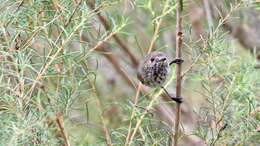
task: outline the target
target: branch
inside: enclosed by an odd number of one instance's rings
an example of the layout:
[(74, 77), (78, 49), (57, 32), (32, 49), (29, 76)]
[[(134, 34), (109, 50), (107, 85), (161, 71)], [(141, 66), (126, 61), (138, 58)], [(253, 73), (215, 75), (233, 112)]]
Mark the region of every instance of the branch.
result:
[(65, 133), (64, 128), (64, 123), (63, 122), (61, 113), (57, 113), (56, 116), (56, 122), (58, 126), (58, 127), (60, 130), (62, 136), (64, 140), (64, 145), (66, 146), (70, 146), (69, 140)]
[[(135, 66), (133, 67), (137, 67), (138, 65), (138, 59), (131, 53), (129, 48), (128, 48), (126, 44), (124, 44), (122, 40), (119, 38), (117, 34), (115, 34), (111, 37), (113, 37), (115, 41), (125, 52), (130, 58), (130, 61), (131, 59), (133, 65)], [(98, 10), (98, 9), (95, 10), (95, 5), (93, 3), (89, 2), (88, 3), (89, 7), (96, 12), (97, 12), (98, 17), (104, 27), (107, 31), (109, 31), (111, 27), (108, 21), (107, 19), (106, 21), (106, 18), (102, 16)]]
[(128, 85), (134, 89), (135, 87), (135, 86), (131, 79), (130, 78), (123, 69), (116, 57), (117, 56), (114, 56), (110, 50), (111, 50), (109, 45), (108, 43), (105, 43), (101, 44), (101, 45), (97, 47), (97, 51), (102, 52), (104, 52), (100, 54), (105, 55), (103, 56), (107, 58), (106, 59), (110, 62), (121, 77), (125, 80)]
[(73, 17), (75, 14), (75, 13), (80, 5), (81, 5), (82, 1), (83, 0), (80, 0), (75, 7), (72, 13), (69, 18), (66, 22), (64, 26), (65, 29), (71, 21)]
[(167, 8), (169, 5), (168, 6), (169, 0), (167, 0), (165, 3), (162, 13), (161, 18), (160, 16), (154, 32), (150, 45), (148, 51), (148, 55), (151, 51), (152, 53), (152, 50), (154, 47), (155, 42), (158, 36), (159, 31), (162, 21), (163, 16), (164, 16), (168, 13)]
[[(176, 17), (176, 58), (180, 58), (182, 57), (181, 52), (182, 45), (183, 41), (182, 24), (182, 15), (181, 17), (182, 9), (182, 0), (178, 0), (177, 2)], [(175, 134), (172, 135), (172, 141), (174, 141), (173, 146), (177, 146), (178, 142), (178, 137), (180, 121), (181, 111), (181, 103), (177, 103), (176, 117), (175, 122)], [(182, 68), (181, 64), (176, 64), (176, 97), (181, 97), (181, 80), (182, 82), (181, 71)]]
[(17, 8), (14, 13), (18, 12), (19, 11), (21, 7), (24, 3), (25, 0), (22, 0), (19, 4)]

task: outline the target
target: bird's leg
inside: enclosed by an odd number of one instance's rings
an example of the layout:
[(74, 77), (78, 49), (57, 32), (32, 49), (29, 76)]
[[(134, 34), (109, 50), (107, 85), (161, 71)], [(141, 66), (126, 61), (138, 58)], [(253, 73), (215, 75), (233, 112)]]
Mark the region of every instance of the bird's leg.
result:
[(168, 64), (171, 65), (174, 63), (177, 64), (181, 64), (185, 61), (184, 60), (180, 58), (177, 58), (175, 59)]
[(183, 98), (181, 97), (177, 97), (174, 95), (169, 94), (167, 90), (162, 86), (160, 86), (164, 91), (167, 95), (168, 96), (174, 101), (178, 103), (182, 103), (183, 102)]

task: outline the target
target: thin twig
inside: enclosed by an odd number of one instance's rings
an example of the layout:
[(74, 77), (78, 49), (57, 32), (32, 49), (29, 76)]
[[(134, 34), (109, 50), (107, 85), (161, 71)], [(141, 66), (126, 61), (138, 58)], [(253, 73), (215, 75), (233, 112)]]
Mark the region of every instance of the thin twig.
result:
[(24, 3), (25, 0), (22, 0), (19, 4), (17, 8), (14, 13), (18, 12), (19, 11), (21, 7)]
[[(158, 36), (159, 31), (162, 21), (162, 19), (163, 17), (160, 17), (155, 29), (155, 31), (153, 35), (152, 40), (149, 47), (148, 52), (148, 54), (151, 52), (154, 47), (155, 42)], [(169, 0), (167, 0), (165, 3), (162, 13), (162, 15), (160, 16), (164, 16), (168, 13), (166, 13), (167, 8), (169, 5), (168, 6)]]
[(130, 78), (126, 73), (127, 72), (124, 72), (122, 67), (119, 62), (116, 58), (110, 51), (110, 46), (106, 43), (105, 43), (101, 44), (101, 45), (97, 47), (97, 51), (102, 52), (101, 54), (105, 56), (106, 58), (113, 66), (118, 73), (126, 82), (131, 88), (132, 86), (134, 90), (135, 86), (131, 79)]
[[(111, 138), (109, 133), (109, 129), (106, 124), (105, 121), (105, 119), (103, 115), (103, 107), (98, 91), (96, 88), (95, 84), (94, 84), (89, 80), (91, 79), (87, 79), (88, 84), (90, 85), (93, 91), (93, 93), (95, 97), (96, 101), (96, 105), (99, 110), (98, 110), (100, 118), (102, 125), (102, 129), (104, 133), (106, 143), (108, 146), (112, 146), (112, 143)], [(88, 67), (86, 63), (84, 61), (80, 61), (80, 62), (83, 67), (83, 68), (86, 72), (88, 71)]]
[[(132, 126), (132, 119), (135, 117), (136, 113), (135, 115), (135, 111), (133, 108), (133, 112), (132, 112), (128, 128), (128, 132), (126, 140), (125, 145), (128, 145), (130, 139)], [(134, 99), (134, 107), (138, 106), (137, 105), (139, 95), (141, 90), (141, 86), (142, 86), (141, 82), (139, 82), (135, 98)]]
[(214, 139), (210, 145), (215, 145), (215, 144), (221, 136), (222, 132), (227, 128), (228, 124), (226, 123), (218, 130), (217, 131), (217, 135), (215, 139)]
[[(115, 34), (111, 37), (113, 37), (115, 41), (125, 52), (130, 58), (130, 61), (131, 59), (133, 65), (135, 66), (133, 67), (137, 67), (138, 65), (138, 60), (130, 51), (130, 50), (127, 45), (123, 43), (123, 41), (119, 38), (117, 34)], [(98, 9), (95, 10), (95, 5), (93, 3), (89, 2), (88, 3), (89, 7), (96, 12), (97, 12), (98, 17), (105, 29), (108, 31), (112, 28), (111, 27), (109, 23), (104, 16), (102, 16), (100, 12), (99, 13)]]
[(105, 137), (106, 143), (108, 146), (112, 146), (112, 143), (111, 138), (109, 134), (109, 129), (108, 129), (106, 124), (105, 121), (103, 114), (103, 109), (102, 107), (100, 98), (96, 89), (96, 86), (95, 85), (90, 83), (90, 86), (91, 84), (93, 90), (94, 90), (93, 92), (96, 98), (96, 104), (100, 111), (99, 112), (101, 120), (104, 133)]
[(189, 69), (187, 69), (182, 73), (181, 78), (183, 78), (194, 66), (198, 61), (201, 55), (200, 53), (196, 58), (188, 68)]
[[(82, 0), (80, 0), (74, 9), (68, 20), (66, 21), (64, 25), (64, 29), (67, 28), (67, 27), (70, 23), (72, 19), (75, 14), (75, 13), (82, 2)], [(64, 31), (61, 31), (58, 36), (55, 42), (58, 42), (62, 35)]]
[[(142, 113), (141, 117), (137, 120), (136, 125), (133, 131), (130, 136), (129, 140), (128, 141), (128, 145), (126, 142), (125, 146), (126, 145), (130, 146), (133, 139), (137, 131), (140, 127), (142, 122), (145, 117), (149, 112), (154, 105), (154, 104), (158, 99), (163, 92), (163, 89), (160, 89), (160, 91), (156, 93), (157, 94), (151, 96), (152, 98), (150, 102), (146, 108), (144, 109), (148, 109), (143, 112), (145, 113)], [(164, 87), (166, 87), (173, 81), (174, 77), (172, 76), (169, 80)], [(146, 90), (144, 89), (143, 89), (144, 91)]]
[(117, 31), (112, 32), (108, 35), (106, 36), (108, 37), (106, 37), (102, 40), (97, 43), (93, 48), (89, 49), (89, 52), (92, 52), (97, 49), (105, 42), (118, 33), (124, 26), (121, 27), (116, 30)]
[[(182, 10), (183, 10), (181, 6), (182, 2), (182, 0), (178, 0), (177, 2), (176, 17), (176, 58), (180, 58), (182, 57), (181, 52), (182, 45), (183, 41), (182, 24)], [(180, 123), (181, 113), (181, 103), (177, 103), (176, 117), (175, 122), (175, 134), (172, 135), (172, 141), (175, 141), (171, 144), (174, 146), (177, 146), (178, 142), (179, 127)], [(181, 83), (182, 79), (181, 74), (182, 65), (181, 64), (177, 64), (176, 67), (176, 97), (181, 97)]]
[[(61, 87), (60, 85), (62, 77), (61, 76), (64, 66), (62, 65), (64, 65), (64, 61), (62, 60), (59, 64), (55, 64), (55, 68), (57, 69), (57, 74), (56, 83), (57, 81), (56, 89), (56, 93), (58, 96)], [(80, 0), (74, 8), (72, 13), (65, 23), (64, 25), (64, 29), (68, 27), (67, 26), (71, 23), (72, 19), (73, 18), (75, 14), (78, 9), (78, 8), (82, 2), (82, 0)], [(58, 36), (56, 40), (58, 41), (61, 37), (64, 31), (61, 31)], [(61, 54), (63, 54), (64, 50), (63, 48), (60, 53)]]
[(56, 122), (58, 126), (58, 127), (60, 130), (62, 136), (64, 140), (64, 145), (66, 146), (70, 146), (70, 143), (68, 137), (66, 135), (64, 128), (64, 124), (61, 113), (57, 113), (56, 116)]
[[(57, 51), (51, 56), (50, 57), (49, 61), (43, 66), (42, 67), (38, 73), (36, 78), (32, 85), (28, 91), (28, 93), (22, 98), (28, 98), (28, 100), (26, 104), (25, 103), (26, 107), (29, 102), (29, 98), (30, 99), (35, 88), (37, 84), (42, 78), (45, 73), (54, 60), (55, 60), (62, 50), (64, 50), (64, 46), (70, 39), (70, 38), (75, 31), (76, 33), (76, 29), (77, 31), (81, 25), (78, 25), (73, 31), (70, 36), (68, 36), (64, 42), (59, 46), (58, 46), (55, 44), (54, 44), (57, 49)], [(40, 32), (41, 29), (42, 29), (44, 28), (40, 28), (40, 29), (39, 29), (35, 32), (34, 32), (32, 36), (34, 36), (39, 32)], [(27, 44), (28, 46), (29, 42), (33, 39), (28, 39), (27, 43), (22, 46), (23, 49)], [(55, 42), (57, 42), (60, 37), (58, 37)], [(67, 21), (70, 22), (72, 21)], [(52, 21), (54, 21), (53, 19)]]
[(75, 13), (82, 2), (82, 0), (80, 0), (75, 7), (72, 13), (69, 18), (66, 22), (64, 26), (65, 29), (71, 21)]

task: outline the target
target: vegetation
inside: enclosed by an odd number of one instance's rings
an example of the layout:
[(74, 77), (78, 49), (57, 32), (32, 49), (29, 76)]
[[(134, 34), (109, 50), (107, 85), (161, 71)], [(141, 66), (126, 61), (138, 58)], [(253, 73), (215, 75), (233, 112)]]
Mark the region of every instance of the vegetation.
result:
[[(80, 0), (21, 0), (17, 1), (5, 0), (0, 3), (0, 40), (0, 145), (20, 146), (91, 145), (134, 145), (168, 145), (173, 144), (175, 130), (176, 108), (177, 104), (164, 95), (162, 89), (145, 87), (137, 80), (136, 71), (139, 61), (150, 52), (155, 50), (167, 53), (171, 59), (175, 59), (176, 31), (176, 13), (177, 3), (173, 0), (113, 0), (86, 1)], [(211, 0), (203, 0), (193, 1), (183, 0), (182, 27), (183, 38), (182, 57), (185, 61), (182, 66), (181, 94), (184, 100), (180, 107), (180, 122), (178, 140), (178, 145), (259, 145), (260, 137), (260, 72), (256, 58), (260, 59), (260, 38), (259, 33), (260, 19), (259, 6), (257, 2), (222, 0), (215, 2)], [(165, 86), (170, 93), (174, 93), (176, 88), (176, 66), (172, 66), (171, 73)]]

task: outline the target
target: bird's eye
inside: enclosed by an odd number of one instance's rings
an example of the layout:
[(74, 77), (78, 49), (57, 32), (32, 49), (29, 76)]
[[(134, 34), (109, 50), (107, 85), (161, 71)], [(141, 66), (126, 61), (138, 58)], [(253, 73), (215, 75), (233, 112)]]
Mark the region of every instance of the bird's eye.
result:
[(152, 58), (150, 59), (152, 63), (155, 59), (153, 58)]

